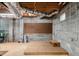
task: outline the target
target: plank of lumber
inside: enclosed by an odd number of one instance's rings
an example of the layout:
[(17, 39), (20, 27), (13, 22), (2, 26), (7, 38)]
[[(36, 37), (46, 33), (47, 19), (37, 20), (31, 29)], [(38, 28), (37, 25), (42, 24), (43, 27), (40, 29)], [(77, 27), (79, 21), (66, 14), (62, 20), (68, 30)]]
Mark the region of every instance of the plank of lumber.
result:
[(9, 52), (7, 51), (0, 51), (0, 56), (4, 55), (6, 52)]
[(52, 47), (60, 47), (60, 42), (59, 42), (56, 40), (52, 40), (48, 42), (54, 46)]

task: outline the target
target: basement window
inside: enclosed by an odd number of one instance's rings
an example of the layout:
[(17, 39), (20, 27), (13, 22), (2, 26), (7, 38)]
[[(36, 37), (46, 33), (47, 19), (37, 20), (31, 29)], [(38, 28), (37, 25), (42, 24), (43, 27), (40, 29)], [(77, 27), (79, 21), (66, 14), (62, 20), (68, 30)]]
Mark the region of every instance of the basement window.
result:
[(60, 17), (60, 21), (62, 21), (66, 20), (66, 14), (64, 12)]

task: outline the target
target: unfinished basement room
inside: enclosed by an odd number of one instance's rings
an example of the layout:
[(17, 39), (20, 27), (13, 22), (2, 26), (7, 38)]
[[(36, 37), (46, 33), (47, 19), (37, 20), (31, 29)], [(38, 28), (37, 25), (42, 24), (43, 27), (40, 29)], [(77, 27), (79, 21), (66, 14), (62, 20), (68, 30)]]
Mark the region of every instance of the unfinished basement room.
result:
[(31, 56), (39, 55), (52, 56), (79, 56), (79, 2), (0, 2), (0, 56)]

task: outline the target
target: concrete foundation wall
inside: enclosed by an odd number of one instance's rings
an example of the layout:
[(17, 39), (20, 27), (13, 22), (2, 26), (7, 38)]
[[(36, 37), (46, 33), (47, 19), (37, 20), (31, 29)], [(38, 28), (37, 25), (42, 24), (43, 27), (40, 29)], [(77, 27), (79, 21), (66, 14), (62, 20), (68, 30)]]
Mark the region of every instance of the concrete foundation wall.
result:
[[(29, 41), (40, 40), (46, 40), (44, 41), (48, 40), (51, 40), (52, 38), (52, 34), (48, 34), (40, 33), (42, 34), (38, 33), (36, 34), (26, 34), (28, 37)], [(26, 36), (24, 38), (26, 41)]]
[(23, 28), (24, 30), (23, 26), (24, 28), (24, 23), (52, 23), (52, 20), (40, 19), (40, 17), (30, 18), (26, 18), (28, 17), (24, 18), (14, 21), (16, 22), (15, 29), (15, 41), (22, 41), (23, 39), (26, 40), (27, 39), (26, 36), (27, 35), (29, 40), (47, 40), (52, 39), (52, 33), (44, 34), (46, 33), (38, 33), (30, 34), (28, 33), (24, 34), (23, 31), (24, 33)]
[(15, 37), (15, 41), (22, 41), (23, 39), (23, 19), (20, 19), (15, 21), (14, 33)]
[(0, 18), (0, 30), (4, 30), (6, 32), (4, 33), (8, 33), (7, 34), (5, 38), (5, 41), (12, 41), (13, 37), (13, 33), (12, 35), (13, 31), (12, 33), (13, 27), (13, 20), (10, 18)]
[[(25, 35), (24, 33), (25, 39), (27, 34), (29, 40), (48, 40), (52, 39), (52, 33), (33, 33), (31, 34), (27, 33)], [(52, 23), (52, 20), (40, 19), (40, 17), (36, 17), (34, 18), (24, 18), (24, 23), (32, 24), (30, 23), (37, 24), (35, 23), (39, 24), (43, 24), (41, 23), (45, 24), (48, 23)]]
[[(77, 55), (75, 56), (79, 55), (79, 10), (78, 6), (79, 8), (79, 3), (73, 2), (75, 3), (71, 3), (66, 6), (60, 13), (61, 14), (57, 15), (57, 18), (53, 19), (53, 37), (52, 35), (53, 39), (55, 39), (61, 42), (61, 47), (62, 47), (67, 50), (70, 54), (71, 55)], [(65, 12), (66, 14), (66, 20), (62, 21), (60, 21), (60, 15)]]

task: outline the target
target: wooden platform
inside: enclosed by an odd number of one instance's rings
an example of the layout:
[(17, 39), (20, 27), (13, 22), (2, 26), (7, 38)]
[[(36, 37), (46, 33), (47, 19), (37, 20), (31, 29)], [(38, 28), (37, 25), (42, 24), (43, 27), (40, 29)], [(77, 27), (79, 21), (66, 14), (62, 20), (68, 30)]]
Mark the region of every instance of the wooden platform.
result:
[(53, 47), (30, 47), (29, 49), (28, 47), (24, 53), (26, 55), (68, 55), (68, 52), (66, 51), (62, 48), (56, 47), (57, 48)]
[(25, 50), (24, 54), (27, 55), (68, 55), (68, 52), (62, 48), (58, 47), (53, 47), (52, 44), (48, 43), (50, 42), (42, 41), (34, 41), (36, 42), (32, 41), (34, 42), (29, 42), (29, 43), (26, 50)]

